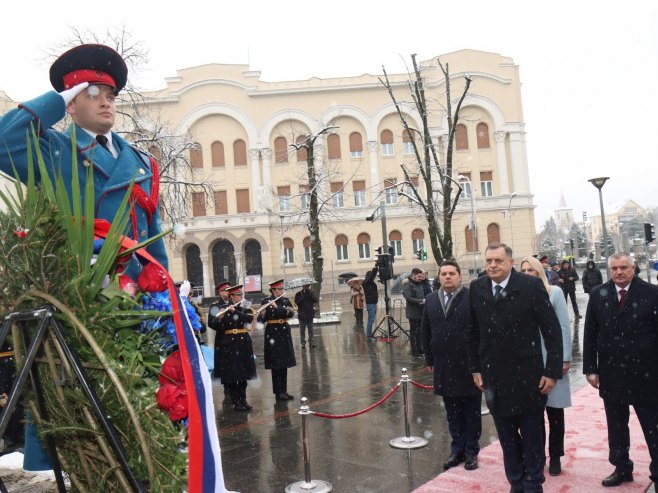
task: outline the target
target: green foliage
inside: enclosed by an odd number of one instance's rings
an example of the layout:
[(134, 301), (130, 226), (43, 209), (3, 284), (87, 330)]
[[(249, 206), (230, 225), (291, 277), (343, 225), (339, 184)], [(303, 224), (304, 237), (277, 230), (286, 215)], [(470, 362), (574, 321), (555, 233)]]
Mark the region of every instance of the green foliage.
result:
[[(82, 362), (94, 387), (123, 442), (132, 470), (151, 492), (181, 492), (186, 484), (187, 454), (179, 452), (185, 441), (185, 431), (173, 426), (167, 415), (156, 406), (157, 377), (161, 364), (157, 334), (147, 335), (139, 333), (135, 328), (144, 318), (164, 314), (137, 310), (134, 301), (119, 289), (111, 277), (120, 247), (120, 238), (129, 221), (129, 190), (118, 210), (105, 243), (92, 265), (94, 234), (94, 208), (93, 167), (86, 169), (84, 194), (79, 185), (78, 167), (74, 157), (70, 197), (60, 172), (52, 181), (39, 148), (37, 137), (33, 132), (29, 144), (34, 153), (28, 155), (28, 176), (24, 186), (18, 183), (11, 194), (0, 192), (5, 211), (0, 211), (0, 308), (2, 314), (45, 306), (49, 297), (58, 301), (56, 316), (65, 327), (67, 341)], [(62, 356), (53, 340), (49, 337), (38, 357), (38, 371), (44, 388), (48, 420), (36, 416), (41, 437), (54, 437), (62, 465), (71, 479), (73, 491), (125, 491), (125, 485), (117, 476), (112, 457), (103, 452), (100, 428), (86, 399), (70, 369), (61, 364)], [(108, 275), (111, 280), (110, 286), (102, 287)], [(128, 407), (137, 411), (132, 417)], [(35, 396), (28, 395), (28, 404)]]

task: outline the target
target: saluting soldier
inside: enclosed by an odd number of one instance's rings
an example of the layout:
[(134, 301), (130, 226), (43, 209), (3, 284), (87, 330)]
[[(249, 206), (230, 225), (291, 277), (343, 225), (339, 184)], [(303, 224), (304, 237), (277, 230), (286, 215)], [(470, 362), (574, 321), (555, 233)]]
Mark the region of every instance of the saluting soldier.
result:
[[(122, 57), (110, 47), (98, 44), (82, 44), (62, 54), (50, 67), (50, 81), (55, 90), (23, 103), (0, 119), (0, 169), (12, 177), (15, 169), (21, 181), (27, 182), (30, 153), (26, 136), (34, 129), (38, 137), (38, 144), (50, 178), (56, 184), (56, 177), (61, 173), (67, 193), (71, 196), (72, 165), (76, 163), (81, 194), (84, 194), (88, 168), (93, 166), (95, 217), (113, 221), (119, 206), (132, 183), (130, 219), (126, 234), (132, 239), (142, 242), (161, 233), (159, 210), (159, 172), (154, 158), (125, 140), (112, 130), (115, 121), (117, 96), (127, 83), (128, 68)], [(168, 265), (164, 242), (161, 237), (146, 248), (165, 269)], [(68, 114), (73, 122), (66, 131), (60, 132), (51, 128)], [(127, 273), (136, 280), (141, 267), (136, 259), (130, 262)], [(39, 167), (34, 168), (37, 183), (41, 181)], [(73, 135), (77, 146), (72, 150)]]
[[(230, 283), (226, 281), (222, 281), (216, 286), (216, 290), (219, 295), (219, 300), (210, 305), (208, 315), (208, 327), (217, 332), (223, 330), (221, 317), (216, 316), (229, 306), (229, 299), (228, 288), (230, 287)], [(214, 342), (214, 364), (213, 377), (220, 378), (218, 370), (221, 364), (221, 353), (218, 345), (220, 341), (219, 333), (217, 333)]]
[(290, 400), (295, 397), (287, 393), (287, 369), (296, 366), (296, 361), (290, 327), (287, 320), (294, 316), (294, 307), (288, 298), (284, 296), (284, 279), (279, 280), (268, 283), (271, 295), (261, 301), (261, 310), (258, 319), (265, 324), (264, 356), (265, 368), (271, 370), (273, 392), (278, 400)]
[(237, 285), (228, 288), (229, 302), (225, 312), (221, 317), (221, 330), (218, 330), (216, 340), (216, 352), (221, 353), (220, 366), (215, 368), (215, 374), (219, 376), (229, 394), (234, 410), (239, 411), (248, 411), (253, 408), (247, 403), (246, 396), (247, 380), (256, 378), (256, 369), (252, 343), (248, 327), (253, 320), (253, 312), (249, 309), (245, 309), (241, 304), (243, 297), (242, 285)]

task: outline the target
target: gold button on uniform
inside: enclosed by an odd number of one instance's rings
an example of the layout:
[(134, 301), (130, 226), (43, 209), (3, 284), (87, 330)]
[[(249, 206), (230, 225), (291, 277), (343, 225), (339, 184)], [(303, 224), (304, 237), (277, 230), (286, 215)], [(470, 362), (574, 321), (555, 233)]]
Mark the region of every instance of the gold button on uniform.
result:
[(143, 237), (147, 236), (146, 235), (146, 231), (144, 230), (143, 230), (140, 232), (140, 236)]
[(145, 171), (144, 170), (140, 168), (139, 171), (140, 174), (144, 175), (145, 173)]
[(83, 166), (88, 167), (91, 165), (91, 161), (87, 160), (89, 159), (84, 159), (83, 162)]

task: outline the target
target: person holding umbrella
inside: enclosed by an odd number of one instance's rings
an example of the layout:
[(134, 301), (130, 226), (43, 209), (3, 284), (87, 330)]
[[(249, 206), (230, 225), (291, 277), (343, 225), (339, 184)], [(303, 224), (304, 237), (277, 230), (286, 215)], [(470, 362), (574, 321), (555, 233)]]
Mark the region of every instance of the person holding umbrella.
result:
[(294, 301), (298, 308), (298, 315), (300, 335), (301, 348), (305, 349), (305, 333), (308, 332), (308, 340), (311, 348), (315, 348), (313, 323), (315, 312), (315, 305), (319, 302), (311, 289), (311, 284), (307, 283), (302, 286), (302, 290), (295, 293)]
[(351, 296), (350, 298), (354, 311), (357, 328), (363, 328), (363, 311), (365, 304), (365, 297), (363, 287), (363, 278), (355, 277), (347, 281), (347, 283), (350, 287), (350, 292)]

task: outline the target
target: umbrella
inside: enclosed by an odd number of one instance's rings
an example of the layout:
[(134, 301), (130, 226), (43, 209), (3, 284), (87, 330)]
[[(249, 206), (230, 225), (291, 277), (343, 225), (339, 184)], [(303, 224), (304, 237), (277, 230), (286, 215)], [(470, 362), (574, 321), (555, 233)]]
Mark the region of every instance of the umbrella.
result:
[(353, 272), (347, 272), (339, 275), (338, 276), (339, 279), (346, 281), (352, 278), (357, 277), (359, 275)]
[(410, 270), (409, 272), (405, 272), (401, 274), (392, 281), (391, 288), (393, 288), (400, 284), (402, 281), (411, 275), (411, 274)]
[(296, 278), (291, 280), (287, 283), (287, 289), (293, 289), (301, 287), (308, 284), (314, 284), (318, 283), (312, 278), (308, 277), (304, 277), (300, 278)]

